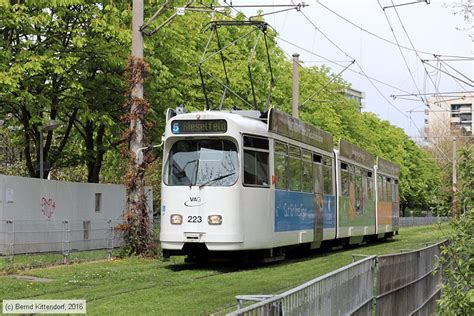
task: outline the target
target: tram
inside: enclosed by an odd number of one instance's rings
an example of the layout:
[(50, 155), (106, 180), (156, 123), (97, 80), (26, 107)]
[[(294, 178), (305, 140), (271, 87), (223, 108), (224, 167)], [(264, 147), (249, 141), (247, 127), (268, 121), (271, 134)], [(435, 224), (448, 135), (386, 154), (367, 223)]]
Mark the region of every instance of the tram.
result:
[(282, 259), (288, 251), (297, 247), (309, 249), (320, 248), (324, 243), (355, 244), (371, 239), (390, 237), (398, 232), (399, 201), (398, 192), (399, 166), (341, 139), (336, 149), (331, 134), (272, 107), (266, 114), (256, 111), (208, 111), (176, 114), (175, 110), (168, 110), (164, 143), (160, 240), (164, 256), (185, 255), (191, 257), (230, 256), (262, 256), (270, 260)]

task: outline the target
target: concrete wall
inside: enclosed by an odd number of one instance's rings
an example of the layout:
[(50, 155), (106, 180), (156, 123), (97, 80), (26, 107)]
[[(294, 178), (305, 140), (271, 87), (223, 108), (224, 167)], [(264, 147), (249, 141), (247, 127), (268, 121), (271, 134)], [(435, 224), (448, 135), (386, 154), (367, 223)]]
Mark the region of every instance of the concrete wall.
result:
[[(110, 246), (112, 228), (121, 222), (126, 200), (125, 187), (121, 185), (78, 183), (30, 178), (16, 177), (0, 175), (0, 253), (12, 252), (17, 253), (76, 250), (100, 249)], [(152, 220), (152, 191), (148, 186), (146, 190), (150, 216)], [(96, 208), (96, 194), (100, 194), (100, 208)], [(121, 241), (116, 239), (115, 243)]]

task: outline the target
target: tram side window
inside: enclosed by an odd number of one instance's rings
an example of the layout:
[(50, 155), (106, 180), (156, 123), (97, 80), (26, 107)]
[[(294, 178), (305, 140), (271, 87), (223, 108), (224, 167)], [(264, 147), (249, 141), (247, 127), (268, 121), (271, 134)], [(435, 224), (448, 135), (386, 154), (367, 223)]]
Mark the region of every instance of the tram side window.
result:
[(275, 147), (274, 151), (275, 161), (275, 166), (276, 188), (279, 189), (288, 189), (288, 184), (287, 180), (288, 178), (288, 149), (287, 145), (279, 142), (275, 142)]
[(369, 198), (368, 186), (367, 173), (365, 170), (361, 170), (362, 184), (362, 198), (365, 205), (365, 200), (366, 202)]
[(383, 201), (387, 201), (387, 178), (384, 176), (382, 176), (382, 191), (381, 200)]
[(269, 187), (269, 174), (268, 170), (269, 166), (268, 159), (269, 161), (269, 143), (268, 139), (254, 137), (244, 136), (244, 185), (259, 186)]
[(392, 198), (392, 202), (397, 202), (398, 200), (398, 180), (395, 180), (393, 185)]
[(332, 162), (332, 158), (326, 157), (324, 157), (323, 166), (324, 187), (324, 194), (331, 195), (333, 195), (333, 183)]
[(349, 196), (350, 188), (350, 177), (349, 166), (345, 163), (341, 163), (341, 192), (342, 196)]
[(362, 214), (363, 210), (362, 189), (362, 181), (361, 170), (358, 166), (353, 169), (355, 170), (353, 179), (355, 191), (356, 212), (357, 216), (358, 215)]
[(370, 200), (374, 200), (374, 184), (372, 174), (372, 172), (367, 172), (367, 178), (366, 176), (367, 183), (368, 199)]
[(289, 161), (289, 186), (290, 190), (295, 191), (301, 191), (301, 151), (300, 149), (296, 147), (290, 146)]
[(378, 202), (380, 202), (384, 200), (383, 180), (383, 176), (379, 175), (377, 177), (377, 188)]
[(323, 186), (324, 182), (323, 173), (322, 156), (315, 154), (313, 154), (313, 167), (314, 173), (313, 171), (314, 177), (313, 176), (314, 188), (314, 192), (322, 194), (323, 192)]
[(312, 155), (310, 151), (302, 150), (302, 191), (305, 192), (313, 192), (313, 187), (312, 183), (313, 175)]
[(390, 202), (392, 198), (392, 189), (391, 180), (393, 179), (386, 177), (387, 180), (385, 184), (386, 191), (385, 192), (385, 201)]

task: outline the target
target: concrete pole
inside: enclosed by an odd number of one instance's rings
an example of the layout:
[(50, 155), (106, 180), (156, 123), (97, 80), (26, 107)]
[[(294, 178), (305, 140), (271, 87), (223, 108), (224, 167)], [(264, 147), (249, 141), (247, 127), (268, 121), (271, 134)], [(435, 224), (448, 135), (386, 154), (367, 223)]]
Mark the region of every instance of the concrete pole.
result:
[(457, 206), (457, 195), (456, 197), (457, 189), (457, 175), (456, 164), (457, 166), (456, 155), (457, 148), (456, 141), (456, 137), (453, 138), (452, 159), (452, 215), (455, 219), (456, 218), (458, 217)]
[[(143, 147), (143, 129), (142, 122), (135, 115), (138, 101), (143, 99), (144, 92), (143, 91), (143, 80), (136, 80), (132, 88), (131, 95), (132, 99), (135, 100), (132, 104), (131, 109), (132, 117), (130, 123), (130, 129), (136, 132), (130, 144), (130, 149), (134, 154), (139, 148)], [(132, 36), (132, 56), (135, 64), (137, 59), (143, 59), (144, 53), (143, 35), (140, 28), (143, 24), (144, 9), (143, 0), (133, 0)]]
[(43, 149), (44, 151), (43, 138), (43, 132), (44, 131), (40, 130), (39, 141), (40, 144), (38, 145), (40, 146), (39, 150), (40, 154), (39, 161), (39, 165), (40, 179), (43, 179), (44, 169), (44, 165), (43, 167), (44, 161), (44, 154)]
[(292, 116), (296, 118), (299, 118), (299, 68), (299, 53), (295, 53), (291, 56), (293, 56), (293, 75), (292, 96)]
[[(144, 81), (142, 70), (143, 70), (144, 45), (143, 34), (140, 29), (143, 25), (144, 9), (144, 0), (133, 0), (132, 17), (132, 47), (130, 65), (133, 74), (130, 82), (131, 86), (130, 128), (129, 153), (132, 156), (138, 152), (140, 148), (144, 147), (144, 128), (143, 124), (144, 120), (144, 115), (141, 109), (144, 95), (143, 81)], [(133, 183), (128, 184), (128, 209), (132, 212), (141, 212), (135, 208), (145, 204), (141, 203), (141, 199), (144, 195), (144, 174), (140, 171), (143, 164), (143, 159), (130, 159), (129, 166), (132, 176), (129, 181)]]
[[(471, 14), (470, 18), (471, 26), (471, 35), (470, 33), (471, 41), (471, 52), (474, 56), (474, 2), (473, 0), (469, 0), (468, 5), (468, 9), (470, 10)], [(472, 64), (472, 70), (471, 74), (474, 74), (474, 63), (470, 63)]]
[[(143, 127), (141, 119), (136, 114), (139, 103), (143, 99), (144, 93), (143, 82), (143, 78), (139, 78), (142, 80), (135, 80), (134, 84), (131, 88), (131, 95), (133, 102), (131, 106), (131, 112), (130, 129), (133, 133), (129, 146), (132, 153), (136, 153), (138, 149), (143, 147)], [(143, 35), (140, 29), (143, 24), (144, 10), (143, 0), (133, 0), (132, 36), (132, 54), (133, 64), (136, 65), (139, 59), (143, 61), (144, 53)], [(139, 162), (135, 159), (138, 168)]]
[[(143, 58), (143, 35), (140, 29), (143, 24), (144, 9), (143, 8), (143, 0), (133, 0), (133, 8), (132, 31), (132, 57)], [(142, 92), (143, 94), (143, 89)]]

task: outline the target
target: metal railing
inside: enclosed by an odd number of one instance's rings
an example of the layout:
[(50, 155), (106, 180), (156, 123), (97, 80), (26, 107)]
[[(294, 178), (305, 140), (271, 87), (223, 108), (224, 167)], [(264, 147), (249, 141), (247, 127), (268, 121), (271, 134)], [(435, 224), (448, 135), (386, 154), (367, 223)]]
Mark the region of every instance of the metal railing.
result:
[(334, 314), (339, 315), (367, 315), (372, 313), (373, 283), (373, 276), (376, 256), (371, 256), (364, 259), (317, 278), (295, 288), (266, 300), (260, 302), (240, 309), (228, 315), (330, 315)]
[(123, 245), (122, 233), (116, 231), (114, 227), (122, 221), (108, 219), (94, 221), (86, 220), (65, 220), (61, 221), (55, 220), (42, 221), (26, 220), (0, 220), (0, 257), (11, 257), (18, 254), (50, 253), (62, 253), (66, 259), (72, 251), (78, 251), (100, 249), (106, 249), (108, 257), (111, 257), (113, 249)]
[(400, 217), (399, 220), (399, 227), (403, 227), (420, 226), (430, 225), (441, 222), (447, 222), (451, 220), (451, 218), (449, 217)]
[(441, 279), (440, 274), (434, 274), (436, 258), (440, 257), (440, 247), (444, 242), (436, 244), (419, 250), (395, 254), (386, 255), (377, 257), (377, 277), (376, 286), (377, 294), (375, 298), (376, 307), (376, 315), (414, 315), (418, 314), (425, 315), (431, 315), (435, 310), (435, 302), (438, 297), (439, 299)]
[[(261, 299), (261, 301), (242, 308), (242, 299), (247, 300), (253, 296), (237, 296), (238, 304), (238, 310), (227, 315), (260, 315), (265, 316), (276, 315), (350, 315), (381, 315), (429, 315), (435, 311), (436, 300), (440, 295), (440, 276), (433, 274), (436, 260), (440, 253), (440, 247), (444, 242), (415, 251), (381, 256), (370, 256), (315, 279), (283, 293), (266, 298), (260, 295), (253, 295)], [(362, 256), (356, 254), (353, 259)]]

